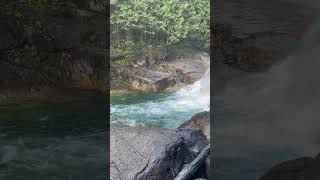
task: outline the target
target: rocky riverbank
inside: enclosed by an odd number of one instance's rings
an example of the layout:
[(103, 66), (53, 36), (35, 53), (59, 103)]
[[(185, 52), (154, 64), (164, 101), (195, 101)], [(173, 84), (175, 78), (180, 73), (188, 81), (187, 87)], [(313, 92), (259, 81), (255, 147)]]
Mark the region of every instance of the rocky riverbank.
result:
[[(199, 127), (202, 127), (210, 121), (208, 112), (204, 112), (190, 119), (187, 124), (197, 122), (198, 126), (187, 127), (186, 125), (175, 130), (176, 129), (148, 128), (123, 126), (115, 125), (111, 125), (111, 153), (110, 157), (111, 179), (114, 180), (120, 179), (125, 180), (127, 179), (154, 180), (162, 179), (160, 180), (172, 180), (189, 164), (194, 162), (208, 144), (210, 139), (205, 136), (203, 132)], [(205, 158), (209, 155), (207, 153), (203, 159), (199, 162), (201, 166), (194, 170), (196, 172), (189, 175), (194, 179), (199, 178), (208, 178), (208, 176), (210, 165), (209, 159)]]
[(171, 50), (165, 53), (149, 53), (141, 55), (125, 66), (119, 67), (111, 66), (111, 89), (128, 89), (149, 92), (171, 91), (178, 83), (191, 84), (200, 79), (210, 65), (210, 58), (208, 53), (196, 51), (188, 49), (177, 49)]
[[(111, 89), (130, 89), (149, 92), (168, 91), (179, 82), (190, 84), (201, 77), (209, 65), (209, 54), (192, 50), (179, 48), (166, 50), (162, 52), (134, 52), (138, 56), (125, 67), (109, 67), (109, 50), (107, 46), (108, 28), (106, 17), (108, 8), (103, 0), (82, 0), (78, 1), (70, 0), (66, 1), (58, 0), (56, 1), (29, 1), (6, 3), (0, 3), (0, 18), (0, 91), (13, 91), (17, 89), (16, 94), (23, 96), (28, 93), (28, 89), (41, 89), (50, 87), (53, 91), (57, 88), (76, 88), (82, 90), (97, 90), (107, 92)], [(111, 56), (111, 62), (117, 61), (117, 57)], [(26, 90), (22, 94), (22, 88)]]

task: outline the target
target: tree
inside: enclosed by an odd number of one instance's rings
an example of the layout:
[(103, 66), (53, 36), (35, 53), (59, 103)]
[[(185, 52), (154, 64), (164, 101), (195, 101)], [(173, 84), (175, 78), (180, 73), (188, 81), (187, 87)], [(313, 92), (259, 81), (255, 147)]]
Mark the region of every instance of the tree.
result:
[(203, 45), (209, 43), (210, 4), (209, 0), (111, 0), (111, 17), (112, 37), (117, 45), (121, 39), (126, 39), (136, 41), (141, 41), (147, 44), (152, 43), (165, 43), (167, 46), (175, 44), (185, 39), (190, 39), (198, 41), (203, 41)]

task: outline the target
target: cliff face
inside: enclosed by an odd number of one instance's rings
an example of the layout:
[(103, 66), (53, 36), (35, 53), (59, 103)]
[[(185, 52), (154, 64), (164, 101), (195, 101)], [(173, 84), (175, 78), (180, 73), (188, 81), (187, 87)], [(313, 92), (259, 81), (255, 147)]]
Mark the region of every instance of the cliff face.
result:
[(51, 86), (74, 87), (85, 89), (94, 89), (107, 87), (108, 81), (108, 72), (106, 43), (107, 33), (106, 8), (104, 0), (83, 0), (79, 1), (69, 0), (65, 1), (55, 0), (49, 2), (29, 1), (13, 2), (9, 1), (5, 2), (1, 2), (0, 35), (0, 87), (3, 88), (39, 86)]
[[(315, 12), (296, 4), (285, 1), (280, 1), (273, 0), (266, 2), (262, 0), (242, 0), (241, 2), (237, 1), (225, 1), (216, 3), (214, 9), (213, 14), (215, 21), (211, 24), (212, 28), (212, 36), (213, 40), (211, 46), (213, 54), (212, 58), (215, 64), (225, 64), (241, 71), (250, 72), (263, 72), (268, 71), (273, 64), (280, 61), (286, 57), (290, 51), (294, 49), (304, 33), (315, 18)], [(285, 11), (286, 17), (282, 16)]]

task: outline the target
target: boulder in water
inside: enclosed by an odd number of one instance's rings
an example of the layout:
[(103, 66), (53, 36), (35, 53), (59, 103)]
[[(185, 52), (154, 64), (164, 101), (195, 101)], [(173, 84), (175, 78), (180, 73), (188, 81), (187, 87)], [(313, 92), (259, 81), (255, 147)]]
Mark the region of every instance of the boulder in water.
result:
[(110, 159), (111, 157), (110, 166), (111, 180), (129, 180), (133, 179), (142, 180), (171, 180), (182, 170), (183, 166), (191, 162), (202, 150), (208, 143), (203, 133), (199, 130), (193, 129), (175, 130), (171, 129), (151, 128), (120, 126), (111, 126), (111, 150)]

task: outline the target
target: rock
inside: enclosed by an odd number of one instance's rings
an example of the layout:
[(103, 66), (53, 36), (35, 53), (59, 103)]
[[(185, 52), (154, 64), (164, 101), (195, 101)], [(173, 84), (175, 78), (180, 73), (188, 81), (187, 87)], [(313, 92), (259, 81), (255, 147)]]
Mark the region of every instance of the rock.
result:
[[(34, 14), (38, 12), (27, 5), (20, 13), (28, 20), (19, 20), (16, 18), (3, 17), (4, 20), (0, 20), (1, 31), (0, 42), (0, 84), (3, 88), (18, 87), (27, 87), (36, 85), (43, 86), (49, 85), (54, 86), (69, 86), (86, 89), (96, 89), (108, 85), (108, 68), (106, 59), (105, 38), (106, 34), (105, 9), (105, 2), (101, 0), (75, 1), (68, 0), (51, 6), (39, 14)], [(32, 47), (31, 50), (23, 50), (27, 47)], [(47, 1), (43, 3), (51, 3), (51, 1)], [(37, 23), (29, 23), (34, 21)]]
[(172, 180), (182, 169), (184, 165), (190, 163), (202, 150), (207, 145), (207, 141), (201, 130), (177, 130), (154, 128), (132, 127), (115, 125), (111, 127), (110, 137), (111, 135), (111, 147), (110, 145), (111, 152), (110, 156), (111, 160), (110, 163), (111, 180), (130, 180), (134, 179), (141, 180)]
[(163, 62), (165, 55), (163, 52), (143, 52), (144, 51), (137, 53), (137, 54), (134, 61), (135, 66), (149, 67), (149, 68), (161, 63), (162, 62)]
[(140, 66), (144, 66), (146, 64), (146, 60), (144, 59), (139, 59), (136, 61), (136, 65)]
[(185, 52), (185, 56), (178, 56), (177, 59), (171, 60), (167, 63), (168, 69), (172, 69), (176, 74), (178, 79), (182, 82), (187, 84), (191, 84), (200, 79), (208, 68), (209, 68), (210, 64), (210, 58), (208, 53), (202, 52)]
[(175, 178), (174, 180), (188, 180), (192, 178), (199, 177), (199, 172), (201, 172), (201, 167), (203, 167), (207, 158), (210, 154), (210, 144), (206, 146), (202, 151), (191, 163), (187, 164)]
[(264, 175), (259, 179), (261, 180), (313, 180), (319, 180), (320, 178), (320, 159), (318, 158), (304, 157), (299, 159), (291, 160), (287, 161), (275, 166)]
[[(147, 92), (157, 92), (161, 91), (172, 90), (172, 87), (176, 85), (176, 82), (181, 82), (187, 84), (191, 84), (201, 78), (207, 69), (210, 65), (209, 59), (209, 55), (207, 53), (188, 50), (183, 51), (181, 50), (171, 50), (171, 53), (175, 52), (177, 54), (171, 55), (166, 58), (163, 57), (166, 56), (162, 53), (140, 53), (137, 57), (133, 62), (128, 63), (128, 65), (122, 68), (120, 72), (114, 74), (112, 69), (119, 69), (119, 67), (111, 67), (111, 85), (118, 85), (111, 88), (115, 89), (121, 87), (126, 86), (135, 90)], [(119, 76), (123, 77), (123, 85), (113, 82), (118, 81)]]
[(198, 128), (202, 130), (202, 131), (209, 141), (210, 141), (210, 112), (202, 112), (195, 115), (189, 120), (184, 123), (177, 128), (182, 129), (187, 129)]
[[(208, 140), (210, 143), (210, 112), (202, 112), (195, 115), (189, 120), (184, 123), (177, 128), (182, 129), (192, 129), (197, 128), (201, 129), (201, 130)], [(205, 170), (205, 174), (208, 176), (210, 176), (210, 167), (211, 169), (210, 162), (210, 157), (208, 157), (205, 162), (205, 167), (204, 165)]]
[(166, 89), (175, 85), (176, 84), (175, 79), (172, 78), (168, 76), (157, 76), (157, 74), (153, 74), (156, 76), (147, 77), (135, 76), (134, 79), (135, 79), (131, 84), (132, 89), (147, 92), (158, 92)]

